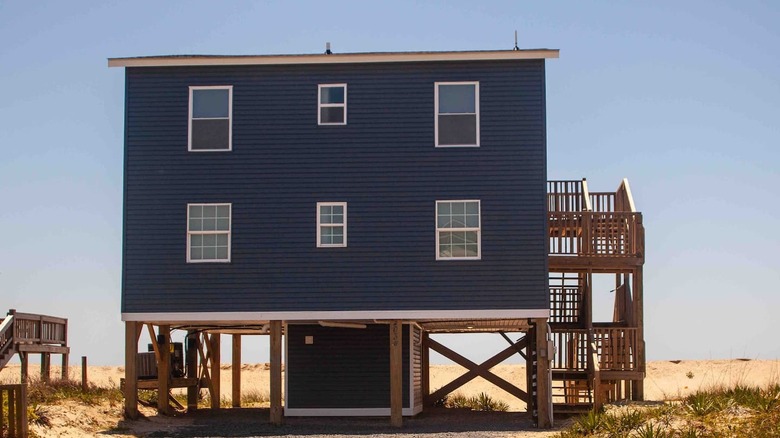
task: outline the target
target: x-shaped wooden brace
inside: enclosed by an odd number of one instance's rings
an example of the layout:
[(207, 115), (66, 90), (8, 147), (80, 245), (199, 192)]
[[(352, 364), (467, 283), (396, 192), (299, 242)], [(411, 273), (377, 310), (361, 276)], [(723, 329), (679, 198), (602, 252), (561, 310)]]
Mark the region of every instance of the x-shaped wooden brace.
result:
[(477, 364), (453, 351), (445, 346), (429, 338), (427, 342), (429, 348), (467, 369), (468, 371), (440, 389), (431, 394), (426, 398), (427, 404), (431, 404), (458, 388), (477, 377), (481, 377), (523, 401), (528, 402), (529, 398), (528, 393), (489, 371), (493, 367), (497, 365), (517, 353), (521, 349), (527, 347), (527, 341), (525, 337), (503, 350), (481, 364)]

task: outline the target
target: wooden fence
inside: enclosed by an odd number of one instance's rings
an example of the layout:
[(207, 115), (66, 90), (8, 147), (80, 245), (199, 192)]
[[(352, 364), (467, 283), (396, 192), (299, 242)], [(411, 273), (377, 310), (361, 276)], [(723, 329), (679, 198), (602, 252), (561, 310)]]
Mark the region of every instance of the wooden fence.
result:
[(7, 409), (0, 409), (0, 436), (5, 436), (11, 438), (25, 438), (28, 436), (27, 411), (27, 404), (26, 385), (20, 384), (13, 384), (9, 385), (0, 385), (0, 406), (5, 406), (7, 403)]

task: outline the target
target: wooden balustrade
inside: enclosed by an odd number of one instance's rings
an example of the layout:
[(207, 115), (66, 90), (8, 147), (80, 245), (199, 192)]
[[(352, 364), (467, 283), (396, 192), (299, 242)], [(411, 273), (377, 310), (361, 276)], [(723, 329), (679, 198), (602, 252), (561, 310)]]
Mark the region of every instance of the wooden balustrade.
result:
[(564, 323), (575, 324), (580, 323), (583, 300), (581, 286), (565, 286), (552, 286), (549, 288), (550, 294), (550, 323)]
[(551, 333), (556, 350), (552, 365), (552, 370), (586, 371), (588, 367), (587, 345), (589, 341), (588, 329), (575, 329), (564, 332), (555, 332)]
[(593, 327), (593, 341), (596, 347), (599, 362), (599, 366), (602, 371), (640, 371), (637, 359), (637, 342), (638, 328), (610, 327)]
[(592, 211), (597, 212), (615, 212), (616, 194), (613, 192), (590, 192), (589, 194)]
[(641, 213), (611, 212), (549, 212), (549, 255), (584, 255), (588, 256), (633, 257), (642, 256), (642, 218)]
[(582, 180), (566, 180), (562, 181), (547, 181), (548, 211), (553, 212), (576, 212), (588, 209), (589, 200), (585, 193), (587, 193)]
[(18, 313), (13, 313), (13, 338), (15, 343), (46, 345), (59, 345), (63, 346), (67, 345), (67, 319), (41, 315)]
[(9, 385), (0, 385), (0, 436), (24, 438), (28, 437), (27, 410), (27, 403), (26, 386), (22, 384), (11, 384)]

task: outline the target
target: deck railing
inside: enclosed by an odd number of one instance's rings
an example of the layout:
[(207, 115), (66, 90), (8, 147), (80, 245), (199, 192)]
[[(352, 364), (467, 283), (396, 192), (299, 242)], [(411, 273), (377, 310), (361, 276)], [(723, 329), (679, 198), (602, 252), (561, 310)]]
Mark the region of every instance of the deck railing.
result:
[(549, 287), (550, 295), (550, 323), (561, 323), (576, 324), (580, 322), (583, 303), (582, 290), (580, 286), (558, 285)]
[(18, 344), (59, 345), (63, 346), (67, 345), (67, 319), (43, 315), (20, 313), (13, 311), (8, 313), (13, 317), (13, 341)]
[(564, 332), (553, 332), (552, 336), (556, 351), (552, 365), (552, 370), (585, 371), (588, 369), (588, 347), (589, 338), (587, 329), (575, 329)]
[(588, 205), (590, 201), (587, 195), (587, 186), (583, 180), (561, 180), (557, 181), (547, 181), (548, 212), (577, 212), (589, 209)]
[(11, 384), (9, 385), (0, 385), (0, 436), (24, 438), (28, 437), (27, 416), (27, 405), (26, 386), (22, 384)]
[(602, 371), (639, 371), (637, 356), (637, 328), (611, 327), (593, 327), (593, 338), (597, 351), (597, 355), (599, 359), (599, 366)]
[(599, 212), (611, 212), (615, 211), (616, 197), (616, 193), (612, 192), (590, 192), (589, 194), (592, 211)]
[(549, 255), (621, 256), (626, 257), (640, 256), (642, 251), (642, 213), (610, 212), (548, 212), (550, 238), (549, 247)]
[(597, 327), (590, 329), (578, 329), (552, 333), (553, 339), (556, 348), (556, 352), (553, 362), (553, 370), (579, 371), (592, 370), (592, 361), (594, 357), (598, 359), (598, 368), (602, 371), (640, 371), (637, 356), (637, 328), (621, 327)]

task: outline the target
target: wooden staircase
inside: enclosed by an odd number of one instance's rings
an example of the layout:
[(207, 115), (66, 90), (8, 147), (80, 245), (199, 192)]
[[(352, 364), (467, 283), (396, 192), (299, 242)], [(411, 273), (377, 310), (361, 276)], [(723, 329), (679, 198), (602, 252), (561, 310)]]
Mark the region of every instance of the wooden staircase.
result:
[[(587, 181), (548, 181), (549, 279), (550, 301), (550, 335), (556, 349), (551, 366), (553, 408), (555, 413), (577, 413), (600, 407), (605, 402), (627, 399), (641, 400), (643, 396), (643, 383), (645, 368), (643, 330), (642, 291), (642, 272), (644, 261), (644, 230), (641, 213), (636, 211), (627, 179), (623, 181), (615, 192), (589, 192)], [(611, 274), (615, 282), (615, 299), (612, 322), (593, 322), (593, 275)]]

